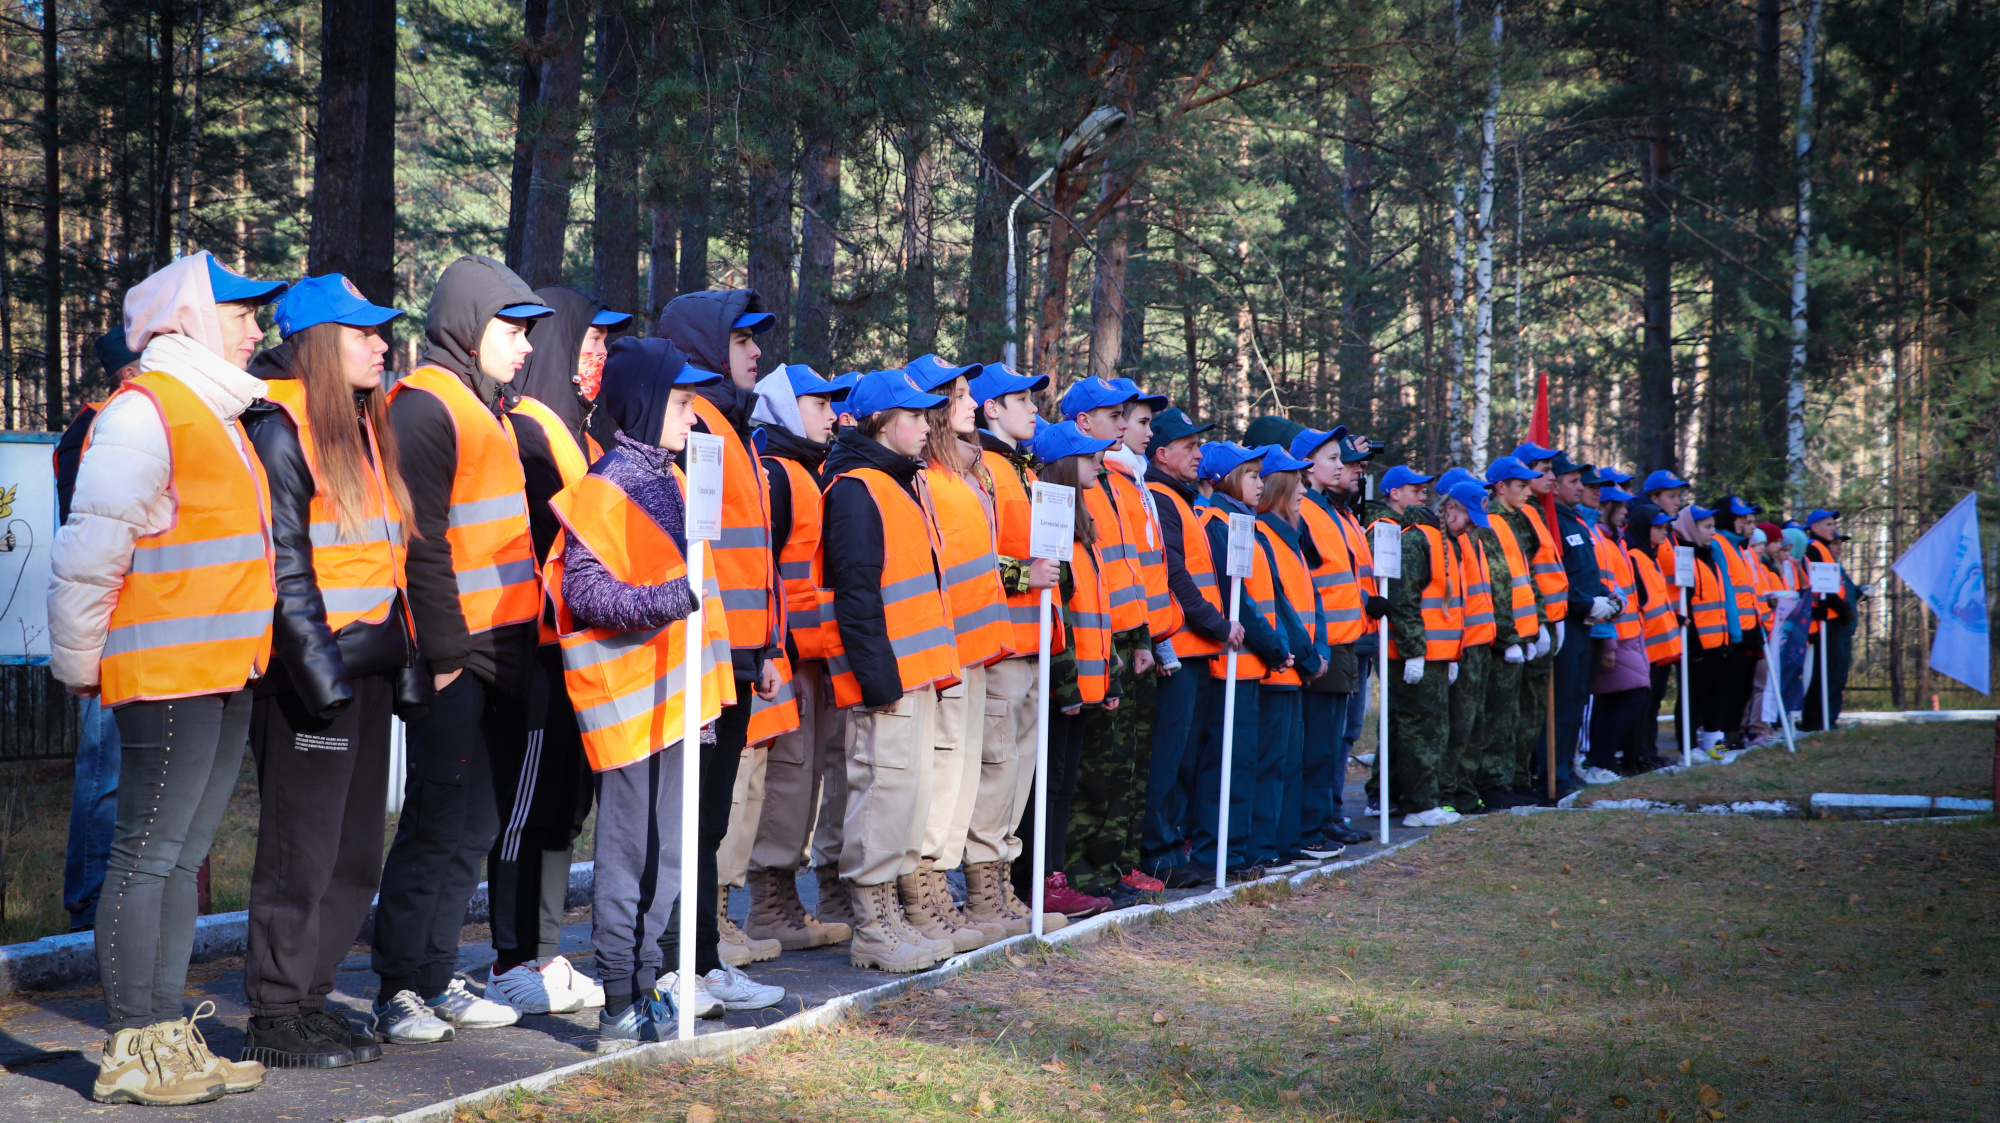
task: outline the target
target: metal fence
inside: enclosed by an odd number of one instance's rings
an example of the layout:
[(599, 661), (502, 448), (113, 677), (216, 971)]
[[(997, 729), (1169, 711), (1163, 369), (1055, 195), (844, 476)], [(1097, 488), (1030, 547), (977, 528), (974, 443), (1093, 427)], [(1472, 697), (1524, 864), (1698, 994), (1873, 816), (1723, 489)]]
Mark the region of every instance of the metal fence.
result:
[(70, 758), (75, 755), (80, 732), (79, 702), (53, 680), (46, 665), (0, 664), (0, 763)]

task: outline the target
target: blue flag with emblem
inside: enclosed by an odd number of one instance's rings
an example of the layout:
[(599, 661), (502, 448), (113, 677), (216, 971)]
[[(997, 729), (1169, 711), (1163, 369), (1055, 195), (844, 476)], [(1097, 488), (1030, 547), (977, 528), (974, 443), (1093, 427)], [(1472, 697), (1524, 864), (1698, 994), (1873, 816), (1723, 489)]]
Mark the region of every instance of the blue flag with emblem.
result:
[(1930, 667), (1982, 693), (1990, 693), (1988, 617), (1975, 493), (1969, 493), (1893, 564), (1893, 571), (1924, 601), (1936, 618), (1936, 630), (1930, 656)]

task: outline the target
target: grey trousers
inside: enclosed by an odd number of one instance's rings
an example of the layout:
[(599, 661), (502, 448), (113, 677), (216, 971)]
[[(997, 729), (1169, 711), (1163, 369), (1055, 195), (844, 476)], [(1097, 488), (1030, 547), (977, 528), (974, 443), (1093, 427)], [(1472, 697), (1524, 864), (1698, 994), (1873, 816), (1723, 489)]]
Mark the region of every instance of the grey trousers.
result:
[(680, 890), (682, 742), (677, 742), (640, 761), (595, 774), (597, 809), (592, 922), (592, 942), (597, 973), (608, 994), (637, 994), (655, 985), (658, 975), (676, 966), (664, 965), (661, 941)]
[[(770, 745), (765, 764), (762, 811), (748, 858), (749, 870), (797, 871), (807, 855), (816, 829), (822, 846), (833, 854), (832, 866), (838, 864), (845, 807), (845, 738), (848, 714), (835, 706), (824, 660), (801, 660), (795, 667), (793, 684), (800, 708), (800, 728), (777, 737)], [(820, 809), (830, 804), (833, 809), (830, 815)]]
[(196, 876), (208, 853), (240, 771), (252, 713), (252, 694), (247, 688), (228, 693), (124, 704), (115, 710), (121, 741), (117, 822), (94, 934), (109, 1033), (183, 1018), (183, 996), (197, 917)]

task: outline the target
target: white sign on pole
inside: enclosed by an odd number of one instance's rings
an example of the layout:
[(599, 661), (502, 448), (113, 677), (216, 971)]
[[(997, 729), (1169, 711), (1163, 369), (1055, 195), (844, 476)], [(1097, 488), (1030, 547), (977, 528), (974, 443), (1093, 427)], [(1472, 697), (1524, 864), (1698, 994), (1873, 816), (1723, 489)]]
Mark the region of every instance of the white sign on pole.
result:
[(1694, 550), (1692, 546), (1678, 545), (1675, 548), (1675, 570), (1672, 576), (1672, 584), (1679, 587), (1694, 588), (1696, 581)]
[(1402, 550), (1400, 537), (1401, 527), (1390, 522), (1378, 522), (1373, 529), (1371, 547), (1374, 575), (1379, 578), (1401, 579)]
[(1838, 562), (1808, 562), (1810, 592), (1817, 594), (1840, 594), (1842, 590), (1841, 568)]
[(50, 432), (0, 431), (0, 664), (45, 664), (51, 652), (47, 615), (50, 553), (57, 524), (57, 504), (50, 450), (60, 434)]
[(1074, 543), (1076, 489), (1068, 486), (1041, 482), (1031, 484), (1031, 525), (1030, 554), (1032, 558), (1067, 562), (1072, 560)]
[(1233, 513), (1229, 517), (1229, 534), (1225, 569), (1227, 577), (1248, 578), (1254, 573), (1255, 517), (1247, 514)]
[(688, 492), (686, 507), (686, 537), (691, 540), (719, 540), (722, 532), (723, 438), (712, 434), (689, 433), (685, 457)]

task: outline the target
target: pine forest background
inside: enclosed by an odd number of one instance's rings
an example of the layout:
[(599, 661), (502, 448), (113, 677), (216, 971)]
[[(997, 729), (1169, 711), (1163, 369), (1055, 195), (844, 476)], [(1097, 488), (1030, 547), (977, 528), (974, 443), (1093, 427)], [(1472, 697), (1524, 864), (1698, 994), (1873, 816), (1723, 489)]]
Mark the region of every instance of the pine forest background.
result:
[[(534, 284), (579, 283), (645, 321), (678, 291), (749, 284), (779, 316), (763, 360), (867, 371), (931, 350), (958, 361), (996, 360), (1015, 337), (1020, 367), (1067, 381), (1090, 373), (1131, 375), (1231, 433), (1262, 412), (1370, 432), (1401, 462), (1481, 467), (1520, 437), (1538, 372), (1547, 372), (1559, 443), (1599, 463), (1680, 469), (1710, 500), (1731, 490), (1778, 510), (1823, 504), (1846, 511), (1853, 571), (1867, 581), (1969, 488), (2000, 496), (1999, 10), (1980, 0), (1417, 0), (721, 0), (695, 5), (652, 0), (0, 0), (0, 360), (5, 428), (55, 428), (104, 389), (91, 350), (129, 285), (178, 254), (201, 248), (254, 275), (347, 272), (371, 298), (403, 307), (395, 362), (408, 369), (432, 278), (462, 252), (500, 255)], [(1926, 620), (1908, 593), (1880, 584), (1856, 672), (1898, 705), (1927, 704)], [(1100, 151), (1076, 153), (1017, 210), (1018, 334), (1007, 329), (1008, 207), (1058, 158), (1060, 142), (1101, 105), (1130, 121)], [(1806, 262), (1810, 293), (1795, 323), (1795, 272)]]

